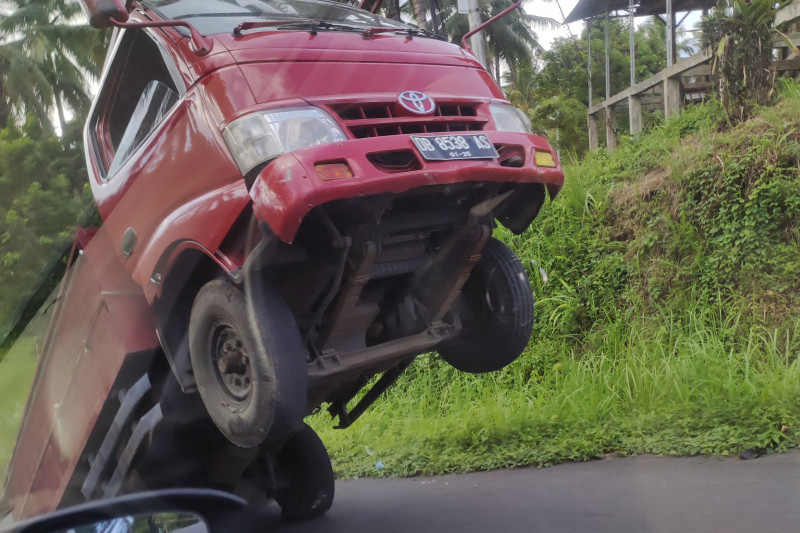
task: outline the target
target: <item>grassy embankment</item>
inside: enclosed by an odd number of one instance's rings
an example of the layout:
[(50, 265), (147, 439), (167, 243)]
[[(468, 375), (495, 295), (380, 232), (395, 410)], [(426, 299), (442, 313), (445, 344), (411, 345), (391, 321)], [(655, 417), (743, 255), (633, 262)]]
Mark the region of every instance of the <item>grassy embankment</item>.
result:
[(797, 85), (786, 85), (777, 104), (736, 129), (719, 124), (720, 111), (714, 103), (697, 107), (633, 141), (625, 142), (612, 156), (600, 151), (567, 168), (567, 186), (521, 237), (500, 232), (528, 267), (537, 302), (537, 321), (532, 342), (519, 360), (499, 373), (477, 376), (458, 373), (430, 354), (419, 358), (400, 382), (352, 427), (344, 431), (333, 430), (327, 416), (319, 415), (310, 420), (327, 444), (339, 476), (432, 474), (592, 459), (606, 454), (733, 454), (743, 450), (780, 451), (800, 444), (800, 217), (800, 92)]

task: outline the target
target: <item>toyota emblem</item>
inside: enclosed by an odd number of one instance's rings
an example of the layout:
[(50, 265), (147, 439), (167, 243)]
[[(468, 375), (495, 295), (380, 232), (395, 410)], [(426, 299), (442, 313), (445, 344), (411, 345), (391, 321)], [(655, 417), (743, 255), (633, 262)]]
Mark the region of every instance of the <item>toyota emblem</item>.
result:
[(412, 113), (419, 114), (429, 114), (433, 112), (436, 106), (435, 102), (431, 97), (424, 93), (416, 91), (405, 91), (398, 96), (398, 100), (401, 106)]

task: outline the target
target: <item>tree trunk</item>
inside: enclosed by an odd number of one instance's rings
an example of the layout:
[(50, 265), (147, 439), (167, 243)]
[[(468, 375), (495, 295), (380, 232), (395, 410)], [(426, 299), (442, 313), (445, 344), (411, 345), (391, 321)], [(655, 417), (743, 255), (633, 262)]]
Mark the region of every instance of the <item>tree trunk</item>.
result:
[(422, 4), (422, 0), (413, 0), (413, 6), (415, 13), (416, 20), (420, 28), (425, 29), (426, 27), (426, 13)]
[(11, 114), (11, 107), (6, 105), (4, 92), (1, 86), (0, 88), (0, 129), (5, 129), (8, 125), (8, 120)]
[[(52, 89), (56, 108), (58, 121), (59, 137), (63, 136), (66, 122), (63, 104), (61, 95), (55, 83), (53, 83)], [(58, 72), (55, 55), (51, 53), (50, 56), (50, 61), (52, 65), (54, 74)]]
[(66, 124), (65, 114), (64, 112), (63, 105), (60, 94), (56, 91), (54, 91), (55, 103), (56, 104), (57, 116), (59, 123), (58, 127), (59, 131), (59, 137), (63, 136)]
[(401, 21), (400, 12), (399, 0), (390, 0), (388, 4), (385, 8), (386, 9), (385, 13), (387, 17), (394, 20)]
[[(507, 63), (509, 68), (508, 71), (510, 77), (513, 84), (517, 84), (519, 80), (517, 70), (521, 67), (515, 66), (510, 59)], [(498, 64), (498, 81), (499, 79), (499, 66), (500, 58), (504, 49), (498, 44), (496, 47), (496, 53)]]

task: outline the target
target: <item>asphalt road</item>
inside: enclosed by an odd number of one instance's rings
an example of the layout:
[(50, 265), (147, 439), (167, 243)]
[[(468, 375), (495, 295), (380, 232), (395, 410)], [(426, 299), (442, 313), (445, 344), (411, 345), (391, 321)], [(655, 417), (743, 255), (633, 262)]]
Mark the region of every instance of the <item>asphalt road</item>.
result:
[(508, 533), (513, 532), (741, 532), (800, 531), (800, 450), (784, 454), (767, 455), (747, 461), (736, 458), (662, 458), (656, 457), (612, 458), (586, 463), (560, 465), (543, 469), (521, 469), (427, 478), (350, 480), (338, 482), (333, 508), (322, 518), (303, 524), (282, 524), (278, 518), (278, 508), (274, 504), (264, 511), (265, 532), (354, 532), (377, 533), (410, 532)]

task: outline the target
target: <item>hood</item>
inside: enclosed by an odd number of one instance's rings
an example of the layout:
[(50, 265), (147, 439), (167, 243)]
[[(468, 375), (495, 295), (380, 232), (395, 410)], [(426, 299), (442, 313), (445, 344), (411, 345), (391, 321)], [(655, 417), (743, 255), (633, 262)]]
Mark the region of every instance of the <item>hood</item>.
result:
[(471, 54), (453, 44), (425, 37), (390, 34), (379, 34), (367, 39), (357, 32), (319, 32), (315, 36), (306, 31), (269, 31), (238, 37), (223, 35), (216, 36), (230, 52), (234, 60), (238, 64), (259, 104), (294, 98), (310, 100), (349, 99), (358, 98), (379, 100), (407, 90), (422, 91), (436, 98), (503, 99), (502, 91)]

